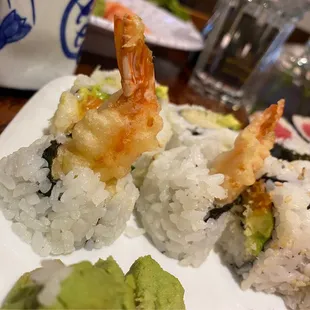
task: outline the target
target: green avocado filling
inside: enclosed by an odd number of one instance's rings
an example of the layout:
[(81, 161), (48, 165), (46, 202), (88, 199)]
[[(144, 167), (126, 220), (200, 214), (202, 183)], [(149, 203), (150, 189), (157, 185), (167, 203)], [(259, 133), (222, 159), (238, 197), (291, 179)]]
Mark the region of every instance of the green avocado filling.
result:
[(241, 123), (236, 119), (234, 115), (230, 114), (225, 115), (207, 110), (191, 109), (187, 108), (180, 112), (181, 116), (187, 120), (190, 124), (196, 125), (202, 128), (228, 128), (233, 130), (237, 130), (241, 129)]
[(273, 205), (270, 196), (266, 191), (264, 182), (261, 180), (255, 183), (241, 194), (242, 196), (242, 202), (246, 209), (243, 214), (244, 214), (243, 224), (244, 226), (244, 234), (246, 238), (245, 245), (247, 253), (256, 257), (263, 249), (265, 244), (271, 237), (274, 227), (274, 220), (272, 210)]
[[(153, 260), (149, 255), (138, 259), (132, 266), (126, 276), (112, 257), (105, 260), (99, 259), (94, 265), (87, 261), (82, 262), (69, 266), (69, 272), (67, 277), (60, 282), (59, 287), (59, 291), (52, 302), (47, 304), (41, 304), (39, 296), (47, 286), (37, 284), (31, 277), (31, 272), (23, 275), (16, 283), (7, 296), (2, 305), (2, 309), (111, 309), (121, 309), (125, 310), (134, 309), (156, 309), (160, 310), (179, 309), (185, 309), (183, 298), (184, 296), (184, 290), (178, 279), (162, 269), (158, 263)], [(53, 281), (53, 275), (49, 281)]]
[[(88, 99), (88, 97), (94, 97), (99, 99), (103, 101), (109, 98), (111, 95), (107, 93), (102, 91), (100, 85), (95, 85), (90, 88), (85, 87), (81, 87), (78, 92), (80, 97), (80, 101), (83, 101)], [(156, 95), (158, 99), (168, 99), (168, 92), (169, 88), (167, 86), (159, 85), (155, 88)], [(103, 81), (102, 79), (102, 84), (110, 85), (113, 86), (117, 86), (118, 83), (114, 78), (110, 77), (106, 77)]]
[(273, 204), (269, 194), (266, 191), (264, 183), (262, 180), (260, 180), (246, 190), (241, 194), (241, 198), (242, 204), (245, 208), (242, 221), (244, 229), (244, 236), (246, 237), (245, 246), (247, 253), (250, 255), (257, 257), (262, 250), (267, 241), (271, 238), (274, 227), (274, 219), (272, 209)]
[(262, 251), (265, 244), (271, 237), (274, 226), (274, 219), (271, 210), (265, 210), (263, 211), (253, 211), (249, 216), (245, 218), (245, 222), (244, 223), (246, 227), (244, 233), (246, 237), (246, 248), (249, 253), (250, 254), (256, 257)]
[(91, 89), (84, 87), (80, 88), (78, 92), (80, 96), (80, 101), (88, 100), (86, 99), (89, 97), (94, 97), (99, 99), (103, 101), (109, 98), (110, 96), (109, 94), (102, 91), (100, 85), (94, 85), (96, 86), (92, 86)]
[(241, 128), (241, 123), (237, 120), (233, 114), (221, 115), (219, 114), (216, 121), (218, 125), (219, 125), (222, 127), (231, 128), (229, 129), (236, 130), (240, 130)]
[(113, 77), (107, 77), (103, 79), (102, 83), (105, 84), (113, 86), (117, 86), (120, 85), (120, 81), (117, 79)]
[(159, 85), (155, 88), (156, 95), (158, 99), (168, 99), (168, 94), (169, 88), (167, 86)]

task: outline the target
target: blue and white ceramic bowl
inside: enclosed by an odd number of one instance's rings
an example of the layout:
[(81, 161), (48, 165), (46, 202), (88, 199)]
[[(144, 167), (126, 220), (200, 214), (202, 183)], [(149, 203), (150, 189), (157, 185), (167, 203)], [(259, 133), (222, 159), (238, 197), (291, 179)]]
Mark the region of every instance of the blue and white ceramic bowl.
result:
[(74, 71), (81, 46), (85, 36), (88, 18), (94, 0), (0, 0), (0, 7), (0, 86), (24, 89), (37, 89), (51, 80), (57, 77), (72, 73)]

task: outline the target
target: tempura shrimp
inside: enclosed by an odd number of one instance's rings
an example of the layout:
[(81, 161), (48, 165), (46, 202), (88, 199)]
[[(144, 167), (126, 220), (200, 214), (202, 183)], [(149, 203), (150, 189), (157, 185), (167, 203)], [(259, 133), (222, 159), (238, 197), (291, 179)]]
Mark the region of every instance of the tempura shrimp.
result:
[(144, 41), (144, 25), (138, 16), (125, 15), (123, 19), (115, 16), (114, 25), (114, 34), (117, 59), (122, 81), (122, 89), (114, 94), (97, 109), (90, 109), (80, 121), (76, 123), (72, 131), (72, 138), (58, 149), (58, 154), (53, 163), (52, 174), (56, 178), (62, 173), (66, 174), (76, 166), (89, 167), (100, 174), (102, 181), (108, 181), (114, 178), (118, 179), (130, 172), (131, 165), (143, 152), (150, 151), (158, 147), (157, 135), (163, 126), (162, 120), (159, 114), (160, 110), (155, 91), (154, 70), (151, 51), (147, 47)]
[(255, 183), (256, 179), (255, 177), (257, 172), (262, 168), (264, 159), (269, 156), (275, 141), (275, 128), (278, 121), (282, 116), (284, 108), (284, 100), (280, 100), (277, 104), (272, 105), (259, 116), (254, 119), (238, 136), (235, 141), (233, 149), (227, 152), (218, 155), (212, 163), (211, 168), (211, 172), (224, 174), (225, 178), (224, 182), (222, 185), (227, 191), (227, 198), (220, 202), (225, 204), (232, 202), (245, 188)]

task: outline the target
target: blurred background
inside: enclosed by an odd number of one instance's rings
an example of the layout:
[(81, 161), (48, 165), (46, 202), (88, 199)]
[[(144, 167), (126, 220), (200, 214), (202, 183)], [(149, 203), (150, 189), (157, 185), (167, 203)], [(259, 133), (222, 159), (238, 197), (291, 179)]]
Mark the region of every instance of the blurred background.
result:
[(310, 115), (310, 75), (309, 64), (310, 50), (309, 45), (310, 23), (309, 2), (305, 0), (267, 0), (121, 0), (117, 1), (101, 0), (56, 0), (52, 2), (33, 0), (1, 0), (0, 5), (0, 133), (35, 91), (51, 80), (60, 76), (81, 73), (90, 75), (97, 66), (105, 70), (117, 68), (115, 55), (113, 33), (113, 14), (137, 13), (142, 18), (146, 26), (146, 41), (153, 53), (154, 58), (156, 81), (169, 86), (169, 94), (172, 102), (179, 104), (185, 103), (202, 105), (217, 111), (233, 111), (240, 118), (246, 118), (248, 113), (265, 107), (284, 97), (287, 101), (285, 115), (289, 118), (294, 114)]

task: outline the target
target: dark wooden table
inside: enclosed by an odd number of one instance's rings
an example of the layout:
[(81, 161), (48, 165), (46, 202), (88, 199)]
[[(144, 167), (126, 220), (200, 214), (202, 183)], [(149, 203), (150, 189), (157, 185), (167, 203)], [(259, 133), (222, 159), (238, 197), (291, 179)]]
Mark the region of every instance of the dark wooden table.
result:
[[(231, 111), (228, 107), (210, 99), (204, 98), (199, 95), (192, 89), (188, 85), (188, 80), (191, 74), (192, 70), (188, 60), (190, 55), (188, 52), (171, 49), (155, 46), (149, 46), (153, 52), (155, 69), (155, 75), (158, 82), (169, 86), (169, 94), (172, 102), (179, 104), (192, 104), (201, 105), (216, 111), (226, 112)], [(117, 67), (115, 56), (112, 46), (113, 44), (113, 37), (112, 33), (107, 32), (105, 33), (100, 33), (100, 44), (104, 46), (108, 44), (110, 53), (106, 55), (103, 54), (99, 55), (89, 52), (90, 48), (87, 48), (88, 40), (86, 36), (85, 44), (88, 51), (83, 50), (75, 72), (76, 74), (80, 73), (90, 75), (96, 66), (100, 65), (102, 69), (110, 70)], [(0, 88), (0, 134), (17, 113), (35, 92), (35, 90), (31, 90), (27, 91), (23, 90), (8, 89)], [(241, 121), (245, 121), (246, 117), (245, 110), (233, 111)], [(113, 51), (111, 55), (111, 50)]]

